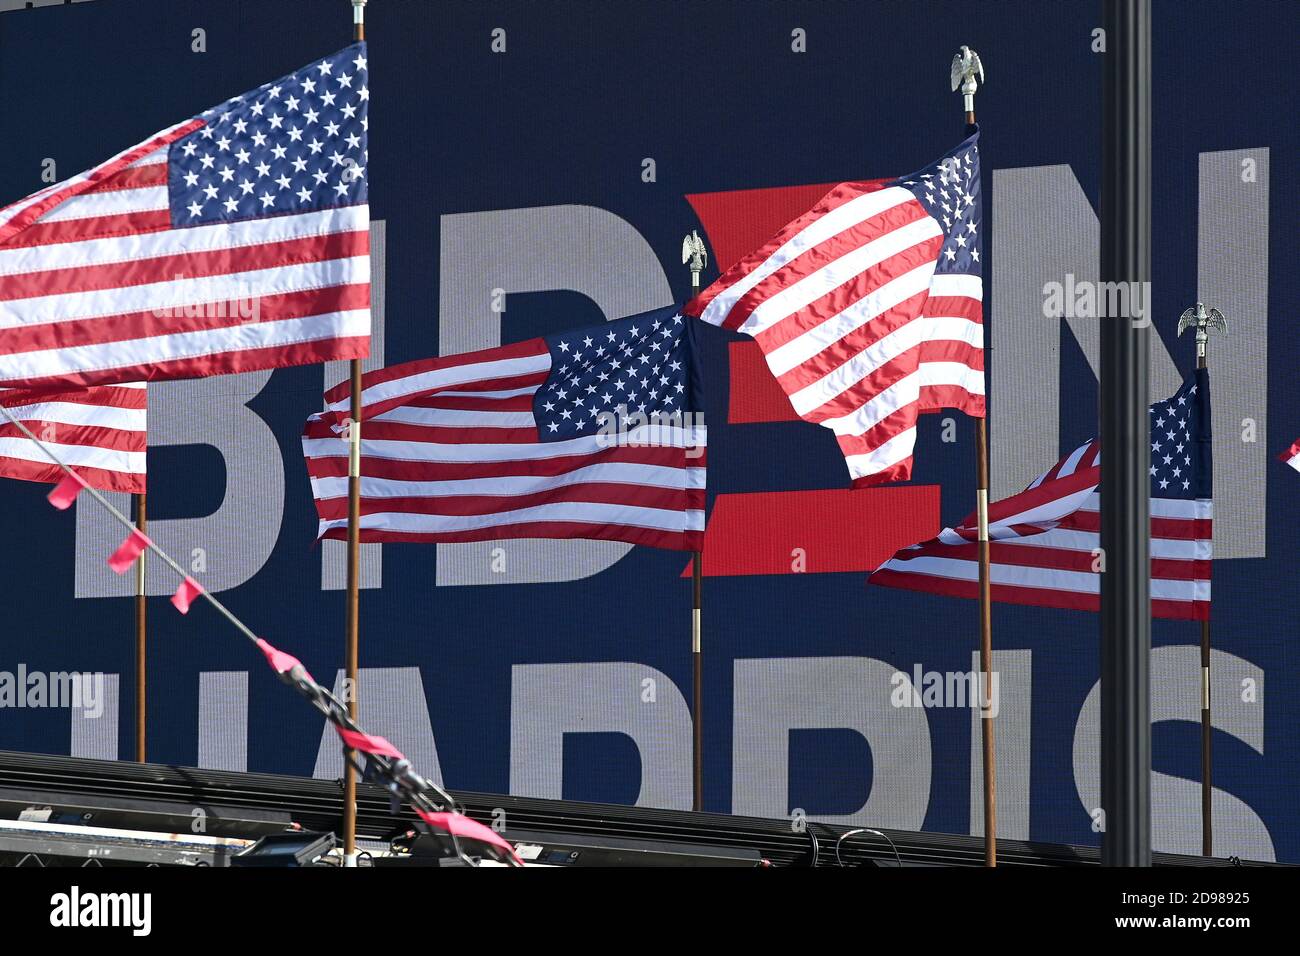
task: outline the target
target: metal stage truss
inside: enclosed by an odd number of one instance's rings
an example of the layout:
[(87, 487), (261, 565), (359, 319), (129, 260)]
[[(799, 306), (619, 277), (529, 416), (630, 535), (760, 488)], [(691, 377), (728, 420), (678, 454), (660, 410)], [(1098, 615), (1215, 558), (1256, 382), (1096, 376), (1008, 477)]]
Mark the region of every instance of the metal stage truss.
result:
[[(544, 843), (557, 846), (613, 846), (653, 845), (686, 859), (692, 847), (700, 848), (698, 864), (740, 854), (778, 866), (983, 866), (985, 849), (982, 837), (882, 829), (871, 832), (858, 827), (686, 811), (509, 796), (453, 790), (470, 817), (487, 825), (504, 824), (503, 836), (517, 843)], [(308, 831), (343, 832), (344, 808), (342, 781), (0, 751), (0, 819), (15, 820), (22, 807), (41, 802), (93, 808), (95, 823), (123, 828), (128, 805), (139, 814), (139, 830), (189, 820), (197, 808), (207, 814), (209, 835), (256, 838), (290, 821)], [(1017, 867), (1100, 865), (1098, 848), (1000, 839), (998, 865)], [(361, 841), (385, 840), (417, 823), (408, 807), (393, 815), (387, 792), (363, 782), (358, 789), (357, 834)], [(1154, 853), (1156, 866), (1270, 865), (1227, 859)], [(634, 862), (635, 852), (615, 857)]]

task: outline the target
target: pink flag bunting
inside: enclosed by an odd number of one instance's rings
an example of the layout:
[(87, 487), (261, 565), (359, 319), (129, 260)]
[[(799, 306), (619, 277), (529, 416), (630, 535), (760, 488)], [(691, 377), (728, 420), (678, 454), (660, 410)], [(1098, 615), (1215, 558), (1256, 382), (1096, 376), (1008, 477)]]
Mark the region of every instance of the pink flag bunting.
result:
[(405, 759), (404, 755), (393, 745), (383, 737), (369, 735), (363, 732), (358, 732), (335, 726), (337, 731), (345, 746), (369, 754), (388, 757), (397, 760)]
[(138, 529), (134, 529), (113, 554), (109, 557), (107, 562), (112, 570), (118, 574), (123, 574), (131, 567), (141, 554), (151, 543), (150, 539)]
[(446, 812), (430, 812), (415, 806), (416, 813), (431, 826), (460, 838), (474, 840), (497, 847), (518, 863), (522, 863), (511, 844), (493, 830), (462, 814)]
[(1298, 440), (1289, 448), (1278, 456), (1279, 460), (1300, 471), (1300, 439), (1296, 439)]
[[(294, 667), (302, 666), (300, 661), (292, 655), (281, 651), (262, 638), (258, 638), (255, 643), (262, 651), (271, 667), (280, 675), (288, 674)], [(312, 679), (304, 667), (303, 672), (307, 678)]]
[(86, 485), (85, 481), (74, 471), (69, 471), (47, 495), (47, 499), (53, 507), (59, 510), (66, 510), (71, 506), (81, 491)]
[(201, 585), (187, 574), (172, 597), (171, 602), (181, 614), (187, 614), (193, 601), (199, 597), (203, 592)]

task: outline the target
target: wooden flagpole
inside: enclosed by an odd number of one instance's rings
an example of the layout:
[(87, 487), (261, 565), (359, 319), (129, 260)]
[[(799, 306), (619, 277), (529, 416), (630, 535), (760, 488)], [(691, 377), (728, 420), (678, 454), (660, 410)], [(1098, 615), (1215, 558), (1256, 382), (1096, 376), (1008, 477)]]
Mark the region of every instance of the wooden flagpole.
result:
[[(703, 742), (702, 719), (703, 684), (702, 661), (702, 553), (695, 550), (692, 554), (692, 586), (693, 604), (692, 609), (693, 717), (692, 810), (703, 811)], [(683, 263), (689, 265), (691, 276), (691, 293), (693, 299), (700, 292), (702, 271), (707, 264), (707, 250), (696, 230), (683, 239)]]
[(980, 665), (984, 696), (981, 705), (982, 751), (985, 851), (985, 865), (996, 867), (996, 769), (993, 719), (989, 714), (992, 704), (991, 591), (988, 528), (988, 500), (989, 476), (987, 442), (986, 408), (985, 416), (976, 420), (977, 464), (978, 554), (979, 562)]
[[(346, 655), (345, 664), (348, 693), (346, 700), (349, 714), (353, 721), (358, 721), (359, 608), (360, 553), (359, 549), (360, 491), (361, 391), (362, 366), (360, 358), (350, 361), (349, 469), (348, 490), (349, 512), (346, 560)], [(356, 773), (351, 763), (356, 752), (349, 750), (345, 753), (344, 770), (344, 866), (357, 866), (356, 840), (357, 788)], [(351, 0), (354, 13), (353, 41), (364, 41), (364, 9), (366, 0)]]
[[(981, 721), (983, 788), (983, 819), (985, 842), (985, 866), (996, 867), (996, 771), (993, 718), (989, 714), (992, 702), (991, 593), (988, 517), (989, 474), (986, 407), (985, 416), (976, 419), (978, 552), (980, 644), (980, 666), (984, 700), (980, 701)], [(976, 123), (974, 95), (984, 78), (981, 61), (977, 53), (964, 45), (952, 62), (951, 75), (953, 90), (962, 92), (968, 134)]]
[[(1210, 677), (1211, 645), (1209, 611), (1207, 607), (1207, 617), (1201, 621), (1200, 659), (1201, 671), (1201, 756), (1202, 781), (1201, 796), (1203, 856), (1213, 856), (1212, 786), (1212, 756), (1211, 743), (1212, 733)], [(1227, 321), (1217, 309), (1208, 309), (1199, 301), (1195, 308), (1188, 308), (1179, 319), (1178, 335), (1188, 328), (1196, 328), (1197, 369), (1208, 369), (1208, 332), (1211, 327), (1226, 332)]]
[[(135, 760), (141, 763), (146, 762), (147, 672), (147, 612), (146, 589), (146, 549), (138, 556), (136, 568), (135, 631), (136, 696), (135, 719)], [(142, 492), (134, 495), (136, 526), (142, 534), (147, 533), (147, 494)]]
[[(1200, 662), (1201, 666), (1201, 747), (1202, 781), (1201, 801), (1202, 805), (1202, 831), (1203, 855), (1209, 857), (1213, 855), (1212, 786), (1212, 763), (1211, 740), (1212, 736), (1210, 676), (1211, 646), (1209, 611), (1207, 606), (1206, 618), (1201, 621)], [(1208, 369), (1204, 342), (1199, 342), (1198, 369)]]

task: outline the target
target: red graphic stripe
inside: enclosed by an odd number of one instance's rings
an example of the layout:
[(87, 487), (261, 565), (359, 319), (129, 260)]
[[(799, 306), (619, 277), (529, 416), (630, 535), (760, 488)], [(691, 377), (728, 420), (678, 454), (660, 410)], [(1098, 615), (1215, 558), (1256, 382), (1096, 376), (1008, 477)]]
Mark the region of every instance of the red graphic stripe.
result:
[(710, 515), (704, 542), (702, 568), (704, 576), (778, 575), (869, 571), (909, 542), (935, 534), (939, 528), (940, 487), (933, 485), (865, 489), (861, 491), (838, 489), (718, 495)]

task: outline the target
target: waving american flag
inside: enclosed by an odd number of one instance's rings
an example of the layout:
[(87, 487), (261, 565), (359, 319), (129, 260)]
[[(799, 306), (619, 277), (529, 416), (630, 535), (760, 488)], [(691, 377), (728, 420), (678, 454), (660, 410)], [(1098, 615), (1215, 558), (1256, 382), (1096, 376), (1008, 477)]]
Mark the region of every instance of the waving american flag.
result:
[[(0, 405), (76, 471), (87, 485), (101, 490), (134, 493), (146, 491), (146, 387), (144, 383), (126, 384), (54, 391), (0, 388)], [(42, 482), (60, 482), (65, 472), (6, 417), (0, 419), (0, 477)]]
[[(1098, 610), (1100, 580), (1100, 447), (1095, 439), (1074, 450), (1018, 494), (989, 506), (990, 570), (993, 600), (1036, 606)], [(1209, 373), (1202, 368), (1189, 377), (1173, 397), (1150, 406), (1151, 434), (1151, 605), (1154, 618), (1205, 619), (1209, 614), (1213, 508), (1212, 497)], [(869, 578), (872, 584), (978, 599), (978, 545), (974, 514), (957, 527), (945, 529), (937, 538), (899, 551)]]
[(51, 387), (202, 376), (366, 356), (369, 348), (369, 236), (367, 194), (368, 67), (364, 43), (355, 45), (161, 132), (92, 169), (0, 210), (0, 384)]
[[(696, 418), (688, 322), (672, 307), (565, 333), (479, 351), (407, 363), (367, 373), (362, 383), (360, 540), (368, 542), (451, 542), (514, 538), (594, 538), (697, 551), (704, 537), (706, 427)], [(345, 383), (327, 393), (327, 410), (310, 418), (304, 431), (303, 448), (320, 519), (319, 537), (346, 538), (349, 388)]]
[(760, 249), (735, 264), (685, 308), (704, 321), (753, 336), (765, 355), (767, 364), (800, 416), (834, 430), (855, 486), (910, 479), (918, 414), (951, 407), (981, 418), (985, 411), (979, 158), (976, 133), (933, 165), (893, 181), (842, 183)]

